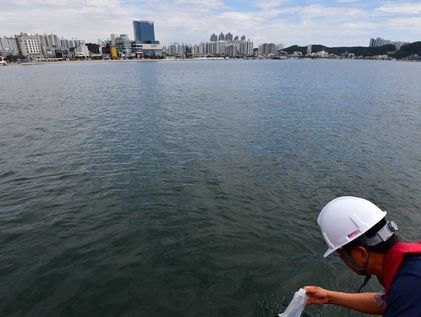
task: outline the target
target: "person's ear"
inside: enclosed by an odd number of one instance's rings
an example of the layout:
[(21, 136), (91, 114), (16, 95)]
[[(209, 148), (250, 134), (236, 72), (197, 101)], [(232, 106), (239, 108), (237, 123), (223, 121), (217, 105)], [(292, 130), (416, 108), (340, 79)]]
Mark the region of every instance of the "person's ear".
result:
[(366, 265), (368, 261), (369, 257), (368, 251), (363, 247), (361, 246), (357, 246), (351, 250), (350, 255), (354, 261), (357, 265), (362, 267)]

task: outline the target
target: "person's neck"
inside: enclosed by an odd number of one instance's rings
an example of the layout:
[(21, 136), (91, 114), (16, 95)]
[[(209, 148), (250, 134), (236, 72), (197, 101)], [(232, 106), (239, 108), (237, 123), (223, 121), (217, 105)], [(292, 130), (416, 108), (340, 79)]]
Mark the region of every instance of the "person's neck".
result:
[(374, 252), (370, 252), (370, 258), (368, 268), (367, 268), (369, 273), (375, 275), (380, 283), (381, 284), (383, 285), (383, 268), (384, 254)]

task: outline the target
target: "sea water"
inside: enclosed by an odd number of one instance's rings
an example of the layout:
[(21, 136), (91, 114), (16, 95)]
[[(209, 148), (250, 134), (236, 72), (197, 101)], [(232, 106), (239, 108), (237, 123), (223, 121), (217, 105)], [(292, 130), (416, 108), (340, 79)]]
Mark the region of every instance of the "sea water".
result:
[[(403, 241), (419, 239), (421, 192), (421, 63), (362, 61), (288, 60), (284, 61), (203, 61), (131, 63), (97, 62), (1, 67), (0, 72), (0, 264), (0, 315), (44, 316), (48, 315), (227, 316), (274, 316), (285, 309), (291, 291), (310, 284), (346, 291), (354, 291), (361, 281), (336, 258), (324, 259), (325, 246), (316, 222), (319, 211), (329, 200), (340, 195), (362, 196), (380, 205), (399, 226)], [(320, 313), (316, 307), (306, 307), (305, 316), (361, 316), (329, 305)], [(373, 281), (367, 289), (379, 290)]]

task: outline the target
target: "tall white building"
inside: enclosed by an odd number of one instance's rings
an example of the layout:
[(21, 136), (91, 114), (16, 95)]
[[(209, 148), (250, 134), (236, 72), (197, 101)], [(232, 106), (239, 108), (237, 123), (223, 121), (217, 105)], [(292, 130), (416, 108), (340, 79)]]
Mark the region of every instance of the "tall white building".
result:
[(2, 37), (4, 38), (0, 38), (0, 55), (5, 55), (3, 56), (12, 55), (18, 55), (19, 53), (17, 45), (16, 38), (12, 37)]
[(13, 37), (4, 37), (0, 38), (0, 55), (6, 56), (9, 55), (19, 55), (28, 59), (55, 58), (58, 53), (63, 55), (63, 50), (69, 50), (70, 48), (74, 48), (80, 45), (82, 41), (76, 39), (69, 40), (62, 38), (60, 39), (56, 34), (33, 34), (21, 32)]
[[(242, 57), (253, 56), (253, 44), (250, 40), (246, 40), (246, 36), (242, 36), (241, 40), (237, 35), (233, 41), (233, 36), (230, 32), (225, 36), (222, 32), (218, 38), (225, 38), (222, 40), (216, 38), (214, 33), (211, 37), (211, 41), (207, 42), (202, 42), (198, 44), (188, 45), (188, 47), (191, 47), (193, 56), (205, 56), (228, 57)], [(170, 56), (182, 56), (185, 54), (186, 44), (173, 43), (165, 48), (166, 54)]]
[(245, 57), (249, 56), (253, 56), (253, 42), (244, 40), (241, 40), (240, 43), (240, 50), (239, 52), (240, 56), (245, 56)]
[(173, 43), (166, 47), (164, 47), (164, 49), (165, 53), (170, 56), (184, 57), (186, 55), (187, 47), (189, 47), (189, 45), (184, 43)]
[(62, 38), (61, 37), (60, 44), (61, 48), (63, 49), (67, 49), (74, 48), (80, 45), (82, 41), (72, 39), (70, 40)]
[(42, 58), (43, 56), (41, 48), (41, 44), (39, 39), (37, 35), (35, 35), (27, 33), (20, 33), (19, 35), (15, 35), (16, 40), (18, 49), (20, 55), (30, 59)]
[(268, 56), (277, 53), (277, 45), (273, 43), (265, 43), (259, 46), (259, 55), (264, 56)]
[(371, 38), (369, 42), (369, 47), (378, 47), (390, 44), (395, 46), (396, 48), (396, 50), (400, 50), (401, 47), (405, 45), (410, 44), (410, 42), (394, 41), (392, 41), (381, 38), (377, 37), (379, 38), (373, 39), (375, 38)]
[(41, 51), (43, 56), (47, 58), (54, 58), (56, 55), (56, 50), (58, 50), (62, 49), (62, 43), (58, 36), (54, 34), (37, 34), (41, 47)]

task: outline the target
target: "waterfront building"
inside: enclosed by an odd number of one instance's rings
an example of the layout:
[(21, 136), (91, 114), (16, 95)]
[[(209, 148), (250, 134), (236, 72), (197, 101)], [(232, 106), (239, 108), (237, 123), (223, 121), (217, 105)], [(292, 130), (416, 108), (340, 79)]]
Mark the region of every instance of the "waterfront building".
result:
[(231, 58), (236, 57), (237, 57), (237, 53), (236, 49), (232, 43), (228, 44), (225, 48), (225, 52), (226, 56)]
[(110, 37), (111, 41), (111, 45), (114, 46), (116, 45), (115, 40), (119, 35), (117, 34), (111, 34)]
[(61, 39), (55, 34), (33, 34), (22, 32), (13, 36), (0, 38), (0, 55), (19, 55), (24, 58), (29, 60), (33, 60), (57, 58), (66, 58), (69, 54), (69, 50), (78, 46), (83, 43), (81, 40), (75, 39), (69, 40), (62, 38)]
[(233, 34), (232, 34), (229, 32), (228, 32), (225, 37), (225, 40), (228, 41), (233, 41)]
[(394, 45), (395, 45), (396, 49), (396, 50), (400, 50), (402, 46), (409, 44), (411, 43), (409, 42), (396, 41), (391, 43)]
[(219, 41), (224, 41), (225, 40), (225, 36), (224, 33), (221, 32), (218, 38)]
[(127, 34), (120, 34), (119, 36), (115, 37), (114, 38), (115, 45), (118, 55), (122, 57), (129, 56), (131, 53), (132, 45), (130, 39), (129, 39)]
[(187, 58), (191, 58), (193, 56), (192, 53), (192, 46), (188, 45), (187, 47), (186, 45), (186, 50), (185, 57)]
[(192, 52), (193, 56), (206, 56), (206, 43), (202, 42), (198, 44), (194, 44), (192, 47)]
[(371, 38), (369, 43), (369, 47), (378, 47), (393, 43), (391, 42), (393, 41), (383, 39), (378, 37), (377, 39)]
[(41, 44), (41, 46), (51, 48), (58, 49), (62, 48), (61, 43), (61, 42), (58, 36), (54, 34), (37, 34)]
[(132, 56), (134, 56), (139, 59), (143, 59), (144, 57), (143, 48), (143, 44), (139, 43), (135, 41), (134, 40), (131, 44), (131, 50)]
[(168, 56), (185, 57), (186, 53), (186, 49), (188, 45), (183, 43), (173, 43), (166, 47), (164, 47), (165, 54), (166, 53)]
[(214, 33), (210, 36), (210, 41), (212, 42), (216, 42), (218, 39), (217, 35)]
[(241, 40), (240, 43), (240, 48), (239, 55), (243, 57), (248, 57), (253, 56), (253, 42), (244, 40)]
[(19, 51), (17, 45), (16, 38), (12, 37), (8, 37), (4, 36), (3, 38), (0, 38), (0, 56), (3, 55), (3, 56), (14, 55), (18, 55), (19, 53)]
[(217, 42), (209, 42), (211, 43), (206, 43), (206, 54), (209, 55), (216, 56), (217, 54)]
[(159, 44), (159, 41), (156, 41), (155, 38), (154, 26), (154, 22), (150, 21), (135, 20), (134, 22), (133, 20), (133, 28), (135, 40), (136, 42), (148, 44)]
[(83, 43), (82, 42), (79, 46), (75, 47), (74, 52), (76, 58), (86, 58), (90, 56), (90, 53), (87, 45)]
[(307, 48), (307, 55), (311, 55), (312, 53), (312, 45), (308, 45)]
[(410, 44), (410, 42), (395, 41), (387, 40), (379, 37), (375, 38), (377, 39), (371, 38), (369, 42), (369, 47), (378, 47), (391, 44), (392, 46), (393, 44), (396, 48), (396, 50), (400, 50), (401, 47), (405, 45)]
[(17, 46), (19, 53), (19, 55), (28, 59), (38, 59), (43, 57), (41, 49), (41, 44), (37, 35), (26, 33), (20, 33), (19, 35), (15, 35), (16, 43), (17, 41)]
[(227, 41), (220, 41), (216, 42), (215, 53), (213, 53), (217, 56), (227, 56), (226, 51)]
[(74, 43), (74, 47), (76, 47), (82, 44), (84, 41), (77, 39), (72, 39), (73, 43)]
[(37, 34), (41, 47), (41, 51), (43, 56), (46, 58), (55, 58), (56, 56), (56, 51), (62, 49), (62, 45), (61, 41), (56, 34)]
[[(199, 43), (191, 45), (174, 43), (164, 48), (167, 56), (185, 57), (189, 57), (189, 50), (191, 47), (191, 55), (197, 57), (203, 56), (222, 57), (246, 57), (253, 56), (253, 43), (244, 36), (240, 40), (237, 36), (235, 40), (226, 40), (231, 37), (228, 33), (227, 36), (224, 35), (225, 40), (219, 40)], [(216, 35), (214, 33), (210, 39), (214, 40)]]
[(267, 57), (267, 56), (272, 55), (277, 53), (277, 48), (276, 44), (272, 43), (265, 43), (259, 46), (259, 55)]
[(137, 52), (142, 52), (144, 57), (153, 58), (160, 58), (162, 55), (162, 48), (160, 44), (139, 43), (138, 43), (137, 44)]
[(318, 52), (314, 55), (317, 57), (322, 58), (327, 58), (329, 57), (329, 53), (323, 50)]
[(69, 40), (67, 39), (61, 38), (60, 42), (62, 50), (63, 49), (69, 49), (74, 48), (82, 43), (80, 42), (82, 41), (76, 40), (76, 41), (72, 39), (73, 40)]

